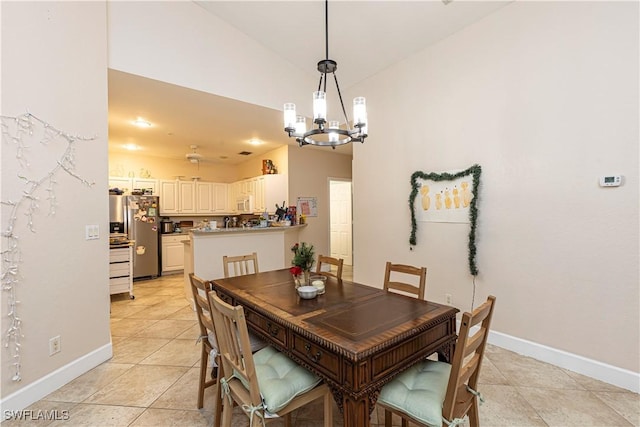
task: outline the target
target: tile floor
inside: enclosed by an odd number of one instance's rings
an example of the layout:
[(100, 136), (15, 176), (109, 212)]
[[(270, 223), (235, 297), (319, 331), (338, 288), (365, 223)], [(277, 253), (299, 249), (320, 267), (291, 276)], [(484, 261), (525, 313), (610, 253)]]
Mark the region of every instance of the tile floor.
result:
[[(205, 408), (196, 410), (196, 398), (200, 347), (195, 343), (199, 332), (195, 316), (184, 297), (182, 274), (135, 283), (136, 300), (130, 300), (126, 294), (112, 296), (111, 310), (114, 357), (35, 403), (29, 409), (36, 411), (68, 410), (70, 420), (21, 422), (13, 420), (2, 422), (3, 426), (25, 425), (50, 426), (212, 426), (214, 393), (211, 387), (205, 395)], [(640, 396), (615, 387), (494, 346), (488, 346), (482, 374), (480, 390), (486, 401), (480, 408), (481, 426), (640, 426)], [(322, 426), (322, 403), (298, 410), (293, 415), (294, 426)], [(372, 417), (373, 426), (383, 426), (384, 412), (377, 408)], [(248, 426), (248, 418), (239, 413), (234, 416), (233, 426)], [(335, 426), (342, 425), (342, 420), (336, 408)], [(273, 424), (282, 425), (277, 419)], [(393, 425), (401, 425), (396, 419)]]

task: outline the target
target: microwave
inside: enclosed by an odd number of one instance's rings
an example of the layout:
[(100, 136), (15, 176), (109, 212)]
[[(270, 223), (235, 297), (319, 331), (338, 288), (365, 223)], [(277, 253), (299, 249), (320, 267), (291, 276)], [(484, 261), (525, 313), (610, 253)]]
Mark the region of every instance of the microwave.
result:
[(237, 198), (236, 203), (236, 208), (237, 212), (242, 213), (253, 213), (254, 210), (253, 197), (252, 195), (245, 195), (247, 196), (242, 196)]

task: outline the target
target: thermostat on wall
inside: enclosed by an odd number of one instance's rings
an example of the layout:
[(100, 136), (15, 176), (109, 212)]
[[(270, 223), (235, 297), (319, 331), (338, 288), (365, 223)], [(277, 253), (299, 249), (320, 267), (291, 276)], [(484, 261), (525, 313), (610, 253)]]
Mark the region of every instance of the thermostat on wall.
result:
[(622, 176), (620, 175), (606, 175), (600, 177), (599, 183), (601, 187), (616, 187), (621, 185), (622, 181)]

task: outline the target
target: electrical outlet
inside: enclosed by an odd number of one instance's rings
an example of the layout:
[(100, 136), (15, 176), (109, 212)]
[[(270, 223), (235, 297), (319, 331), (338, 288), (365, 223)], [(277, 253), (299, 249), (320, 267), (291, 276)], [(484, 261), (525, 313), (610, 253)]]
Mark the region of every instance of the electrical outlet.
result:
[(452, 295), (450, 294), (445, 294), (445, 304), (450, 305), (452, 304)]
[(56, 336), (49, 339), (49, 355), (51, 356), (61, 351), (60, 336)]

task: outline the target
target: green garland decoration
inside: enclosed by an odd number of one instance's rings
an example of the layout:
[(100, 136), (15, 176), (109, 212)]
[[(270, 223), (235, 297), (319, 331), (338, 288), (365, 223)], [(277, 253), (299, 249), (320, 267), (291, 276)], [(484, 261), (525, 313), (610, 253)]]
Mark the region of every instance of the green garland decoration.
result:
[(429, 180), (437, 182), (455, 180), (466, 176), (473, 175), (472, 195), (473, 195), (470, 205), (469, 213), (470, 221), (470, 226), (468, 248), (468, 259), (470, 272), (472, 276), (477, 276), (478, 270), (476, 263), (476, 234), (478, 211), (477, 207), (478, 191), (480, 182), (481, 166), (476, 164), (465, 170), (454, 174), (448, 173), (426, 173), (418, 171), (414, 172), (411, 176), (411, 186), (412, 188), (409, 199), (409, 205), (411, 213), (411, 232), (409, 242), (412, 246), (416, 246), (416, 238), (417, 224), (414, 203), (419, 191), (418, 179)]

